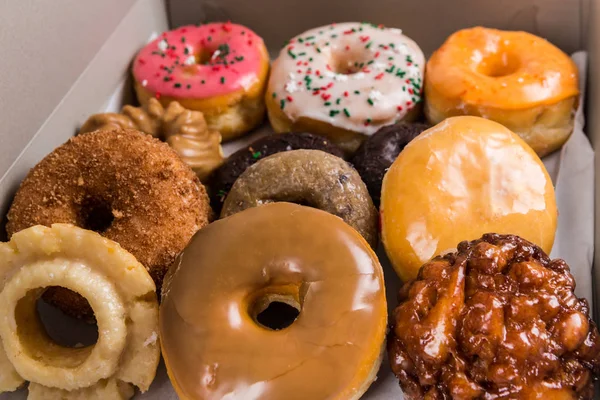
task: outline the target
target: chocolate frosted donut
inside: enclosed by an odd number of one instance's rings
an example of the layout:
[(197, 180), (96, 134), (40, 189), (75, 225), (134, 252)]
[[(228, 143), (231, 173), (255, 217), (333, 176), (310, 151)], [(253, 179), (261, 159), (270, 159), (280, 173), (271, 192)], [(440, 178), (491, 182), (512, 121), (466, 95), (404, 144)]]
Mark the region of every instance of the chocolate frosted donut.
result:
[(387, 126), (378, 130), (374, 135), (369, 137), (361, 146), (351, 160), (352, 163), (365, 183), (367, 187), (375, 205), (379, 208), (382, 182), (384, 176), (387, 170), (407, 144), (422, 132), (430, 127), (426, 124), (422, 123), (399, 123)]
[(392, 369), (398, 378), (407, 400), (428, 399), (592, 399), (594, 375), (600, 375), (600, 337), (596, 326), (590, 317), (588, 303), (574, 295), (575, 282), (567, 264), (561, 259), (552, 260), (537, 246), (517, 236), (511, 235), (485, 234), (480, 240), (459, 243), (457, 252), (433, 259), (421, 267), (417, 279), (404, 285), (399, 294), (400, 304), (393, 313), (394, 321), (388, 342), (389, 357)]
[[(148, 271), (159, 288), (166, 271), (196, 231), (208, 223), (210, 208), (205, 190), (194, 173), (167, 144), (135, 130), (107, 130), (87, 133), (73, 138), (53, 151), (31, 170), (21, 185), (8, 213), (7, 233), (11, 236), (16, 232), (34, 225), (50, 226), (54, 223), (67, 223), (95, 231), (118, 243), (136, 257)], [(82, 297), (61, 288), (49, 288), (44, 297), (74, 316), (91, 317), (91, 309)]]
[(279, 152), (302, 149), (309, 149), (320, 150), (342, 158), (343, 153), (336, 145), (332, 144), (329, 140), (319, 136), (308, 133), (286, 133), (271, 135), (261, 138), (232, 154), (213, 174), (210, 180), (211, 193), (210, 194), (212, 207), (216, 213), (219, 213), (226, 197), (235, 181), (249, 166), (266, 157)]
[(221, 214), (221, 219), (249, 208), (272, 202), (291, 202), (309, 206), (326, 211), (341, 218), (360, 233), (373, 248), (377, 245), (378, 235), (377, 229), (378, 215), (365, 185), (356, 171), (343, 159), (318, 150), (294, 150), (275, 154), (261, 160), (247, 169), (235, 182), (225, 201)]

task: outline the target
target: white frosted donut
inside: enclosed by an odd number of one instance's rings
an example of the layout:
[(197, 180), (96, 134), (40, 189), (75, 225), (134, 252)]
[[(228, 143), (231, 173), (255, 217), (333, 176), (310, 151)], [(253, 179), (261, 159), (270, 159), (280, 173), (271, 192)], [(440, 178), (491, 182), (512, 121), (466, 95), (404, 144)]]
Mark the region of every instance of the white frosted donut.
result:
[(272, 68), (266, 98), (270, 120), (276, 132), (299, 131), (308, 131), (326, 136), (349, 152), (355, 150), (365, 137), (374, 133), (381, 127), (403, 120), (409, 121), (415, 118), (422, 98), (421, 94), (425, 61), (422, 51), (414, 41), (402, 34), (402, 30), (363, 23), (351, 22), (320, 27), (308, 31), (292, 39), (281, 51)]

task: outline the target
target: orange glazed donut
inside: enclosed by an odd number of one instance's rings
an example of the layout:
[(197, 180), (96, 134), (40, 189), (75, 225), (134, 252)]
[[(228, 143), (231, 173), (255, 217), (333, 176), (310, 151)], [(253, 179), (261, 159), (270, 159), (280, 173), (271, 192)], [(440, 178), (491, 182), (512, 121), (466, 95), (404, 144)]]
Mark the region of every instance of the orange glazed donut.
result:
[[(166, 279), (159, 316), (161, 344), (170, 379), (181, 399), (326, 399), (357, 400), (374, 380), (380, 363), (387, 321), (387, 315), (383, 274), (377, 257), (363, 238), (339, 218), (320, 210), (288, 203), (273, 203), (249, 209), (211, 224), (196, 235), (182, 256), (178, 267), (172, 269)], [(295, 314), (284, 326), (274, 327), (260, 317), (281, 304), (295, 308)]]
[(436, 124), (448, 117), (462, 115), (481, 116), (501, 123), (519, 135), (541, 157), (560, 148), (573, 131), (574, 113), (578, 103), (578, 71), (572, 60), (558, 48), (545, 40), (529, 33), (506, 31), (477, 27), (459, 31), (450, 36), (446, 41), (432, 56), (426, 65), (425, 86), (425, 112), (430, 124)]

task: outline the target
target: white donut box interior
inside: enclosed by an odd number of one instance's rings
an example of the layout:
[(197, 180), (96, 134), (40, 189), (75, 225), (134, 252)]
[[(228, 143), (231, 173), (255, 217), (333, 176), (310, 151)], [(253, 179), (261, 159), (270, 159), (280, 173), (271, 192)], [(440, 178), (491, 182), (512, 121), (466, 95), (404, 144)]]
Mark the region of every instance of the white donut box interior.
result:
[[(6, 2), (0, 5), (0, 93), (0, 213), (2, 225), (16, 189), (31, 167), (74, 134), (89, 115), (103, 111), (120, 109), (121, 105), (134, 101), (130, 77), (130, 64), (136, 52), (155, 35), (172, 27), (208, 21), (231, 21), (248, 26), (263, 37), (272, 55), (276, 55), (285, 40), (309, 28), (341, 21), (368, 21), (400, 28), (420, 45), (427, 56), (439, 46), (447, 36), (459, 29), (479, 25), (503, 29), (528, 31), (546, 38), (569, 54), (586, 49), (588, 63), (585, 92), (586, 133), (593, 147), (600, 146), (600, 80), (600, 31), (600, 4), (591, 0), (501, 0), (497, 1), (463, 0), (444, 1), (440, 0), (184, 0), (61, 0)], [(557, 198), (560, 207), (563, 203), (581, 209), (577, 217), (562, 209), (556, 243), (560, 255), (582, 253), (581, 259), (589, 261), (582, 271), (576, 274), (579, 284), (589, 289), (585, 294), (594, 306), (595, 321), (600, 321), (600, 268), (590, 268), (594, 256), (596, 266), (600, 265), (600, 252), (594, 255), (593, 246), (596, 238), (600, 240), (600, 224), (594, 222), (594, 208), (600, 204), (600, 184), (594, 195), (593, 153), (573, 157), (590, 160), (586, 171), (568, 170), (569, 180), (578, 182), (565, 199)], [(55, 337), (89, 335), (89, 326), (73, 322), (47, 306), (40, 305), (41, 312), (50, 334)], [(363, 399), (401, 399), (402, 393), (385, 359), (377, 379)], [(147, 399), (177, 399), (162, 365), (149, 392), (134, 397)], [(384, 265), (390, 310), (395, 306), (398, 280), (388, 265)], [(1, 400), (26, 399), (27, 389), (0, 395)], [(238, 142), (224, 146), (227, 155), (243, 143)], [(573, 270), (580, 258), (567, 259)], [(563, 153), (558, 152), (551, 156), (562, 160)], [(2, 227), (0, 237), (6, 238)]]

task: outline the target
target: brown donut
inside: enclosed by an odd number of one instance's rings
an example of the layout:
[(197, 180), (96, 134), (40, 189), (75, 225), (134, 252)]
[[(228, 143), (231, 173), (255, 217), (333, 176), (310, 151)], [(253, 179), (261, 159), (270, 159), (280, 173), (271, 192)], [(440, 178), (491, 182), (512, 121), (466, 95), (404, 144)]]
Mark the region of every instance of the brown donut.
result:
[(404, 285), (399, 294), (400, 304), (393, 313), (393, 324), (388, 341), (389, 357), (392, 370), (398, 378), (406, 399), (562, 399), (592, 400), (594, 376), (600, 375), (600, 335), (590, 316), (588, 302), (574, 295), (575, 281), (566, 263), (559, 259), (551, 260), (541, 248), (517, 236), (486, 233), (480, 240), (460, 242), (456, 252), (435, 258), (422, 266), (416, 279)]
[[(105, 130), (78, 135), (56, 149), (31, 170), (19, 188), (8, 214), (7, 232), (9, 236), (33, 225), (50, 226), (54, 223), (68, 223), (95, 231), (116, 242), (135, 256), (146, 267), (159, 289), (165, 273), (176, 257), (184, 248), (195, 232), (208, 223), (210, 208), (207, 193), (194, 173), (167, 144), (135, 130)], [(83, 298), (63, 288), (50, 288), (43, 297), (69, 314), (80, 317), (91, 317), (91, 309)]]
[(290, 202), (317, 208), (339, 217), (360, 233), (372, 247), (376, 248), (378, 241), (378, 214), (365, 185), (356, 171), (344, 160), (331, 154), (318, 150), (306, 150), (302, 149), (282, 152), (271, 155), (248, 167), (234, 183), (224, 203), (221, 213), (221, 219), (253, 207), (274, 202)]

